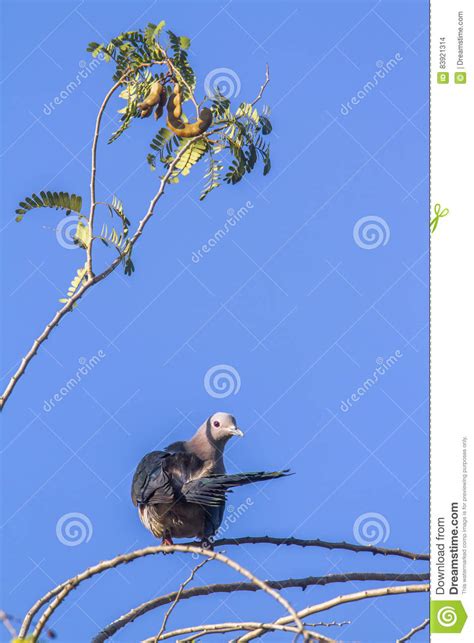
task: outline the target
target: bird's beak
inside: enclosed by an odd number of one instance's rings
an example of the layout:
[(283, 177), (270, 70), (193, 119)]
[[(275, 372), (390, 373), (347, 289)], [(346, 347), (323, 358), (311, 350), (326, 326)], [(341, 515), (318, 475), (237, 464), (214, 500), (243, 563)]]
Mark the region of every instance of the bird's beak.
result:
[(244, 434), (243, 433), (238, 427), (233, 427), (229, 430), (231, 434), (236, 436), (243, 437)]

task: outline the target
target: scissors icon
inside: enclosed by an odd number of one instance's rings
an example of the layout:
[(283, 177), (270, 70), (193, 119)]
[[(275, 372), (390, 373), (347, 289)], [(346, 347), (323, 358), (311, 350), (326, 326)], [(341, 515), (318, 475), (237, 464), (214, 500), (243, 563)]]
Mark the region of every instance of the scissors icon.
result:
[(439, 219), (444, 217), (448, 215), (450, 210), (446, 208), (442, 209), (441, 210), (441, 206), (438, 202), (434, 207), (434, 213), (435, 215), (431, 221), (430, 220), (430, 225), (431, 233), (433, 233), (436, 229), (438, 225)]

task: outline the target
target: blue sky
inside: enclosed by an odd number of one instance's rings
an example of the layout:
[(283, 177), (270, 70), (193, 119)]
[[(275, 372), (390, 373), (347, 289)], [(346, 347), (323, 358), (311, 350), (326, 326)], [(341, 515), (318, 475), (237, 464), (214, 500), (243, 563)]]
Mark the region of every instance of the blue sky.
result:
[[(201, 96), (208, 72), (223, 67), (241, 89), (234, 102), (255, 98), (268, 61), (272, 78), (264, 99), (273, 108), (272, 172), (264, 178), (259, 170), (237, 186), (224, 186), (199, 203), (202, 168), (198, 167), (177, 186), (169, 187), (134, 254), (136, 272), (131, 279), (118, 272), (91, 292), (51, 336), (12, 395), (2, 417), (2, 609), (20, 616), (50, 587), (102, 559), (156, 542), (140, 523), (128, 496), (134, 466), (148, 450), (188, 437), (208, 415), (220, 409), (235, 414), (246, 435), (228, 447), (227, 469), (237, 471), (291, 467), (296, 476), (234, 493), (231, 505), (248, 504), (226, 536), (271, 535), (355, 541), (354, 526), (364, 514), (377, 514), (385, 546), (428, 551), (428, 9), (427, 2), (160, 2), (4, 3), (3, 12), (3, 307), (2, 382), (54, 312), (82, 258), (57, 242), (56, 229), (63, 216), (55, 211), (38, 211), (15, 224), (14, 211), (20, 198), (44, 188), (88, 195), (90, 145), (97, 106), (110, 85), (112, 68), (103, 63), (48, 111), (47, 107), (88, 62), (86, 43), (164, 19), (173, 31), (192, 37), (190, 58), (198, 75)], [(87, 641), (105, 624), (139, 603), (178, 587), (194, 561), (178, 555), (151, 559), (113, 571), (73, 593), (51, 621), (62, 641)], [(144, 163), (155, 124), (145, 119), (112, 146), (101, 143), (98, 157), (99, 199), (119, 196), (131, 221), (138, 222), (156, 188), (157, 178)], [(340, 551), (283, 549), (256, 546), (226, 551), (265, 579), (351, 571), (426, 571), (426, 564)], [(392, 641), (426, 618), (427, 595), (411, 595), (361, 603), (327, 612), (325, 618), (353, 621), (335, 635), (345, 640)], [(177, 608), (171, 624), (278, 617), (282, 610), (263, 595), (201, 597)], [(288, 597), (297, 608), (376, 583), (357, 583), (288, 591)], [(88, 538), (78, 546), (66, 546), (57, 535), (58, 520), (70, 513), (84, 514)], [(152, 612), (115, 636), (115, 641), (135, 641), (158, 632), (162, 614)], [(248, 213), (197, 263), (191, 258), (224, 224), (229, 213), (244, 207)], [(221, 399), (205, 381), (206, 373), (220, 364), (233, 375), (233, 392)], [(98, 363), (52, 409), (46, 404), (94, 355)], [(211, 563), (198, 573), (197, 584), (236, 577)], [(344, 404), (388, 358), (391, 366), (346, 409)], [(113, 132), (118, 99), (105, 117), (105, 135)], [(372, 89), (366, 85), (392, 58), (391, 70)], [(375, 218), (375, 237), (362, 239), (362, 229)], [(348, 114), (340, 106), (360, 96)]]

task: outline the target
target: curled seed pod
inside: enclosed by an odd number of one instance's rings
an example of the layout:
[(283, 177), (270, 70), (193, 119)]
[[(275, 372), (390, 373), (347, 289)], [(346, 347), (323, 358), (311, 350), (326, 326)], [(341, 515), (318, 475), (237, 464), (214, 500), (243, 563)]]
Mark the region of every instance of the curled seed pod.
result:
[(211, 110), (207, 108), (203, 108), (199, 113), (197, 121), (185, 124), (181, 119), (174, 118), (172, 110), (168, 109), (168, 114), (167, 125), (171, 131), (181, 138), (190, 138), (202, 134), (209, 128), (212, 123), (212, 114)]
[(164, 107), (166, 105), (167, 97), (166, 91), (163, 87), (163, 90), (160, 96), (159, 102), (155, 110), (154, 116), (155, 120), (157, 120), (161, 117), (163, 113)]
[(164, 88), (159, 81), (154, 81), (151, 86), (148, 94), (144, 100), (137, 106), (140, 111), (141, 118), (150, 116), (151, 112), (152, 112), (154, 107), (160, 103), (163, 93), (166, 101), (166, 92)]

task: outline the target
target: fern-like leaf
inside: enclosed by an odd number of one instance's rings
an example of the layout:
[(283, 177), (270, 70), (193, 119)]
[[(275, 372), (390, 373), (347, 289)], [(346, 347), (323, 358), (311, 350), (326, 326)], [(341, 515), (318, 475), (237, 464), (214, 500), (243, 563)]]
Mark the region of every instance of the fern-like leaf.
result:
[[(161, 128), (152, 140), (150, 146), (153, 151), (158, 153), (161, 162), (166, 164), (170, 159), (172, 153), (172, 149), (177, 145), (178, 140), (171, 131), (165, 128)], [(154, 170), (156, 167), (156, 154), (149, 154), (147, 158), (149, 164)]]
[(67, 303), (76, 292), (80, 286), (86, 278), (86, 265), (77, 270), (76, 274), (72, 280), (68, 289), (67, 296), (68, 297), (59, 299), (59, 303)]
[(208, 150), (208, 143), (203, 139), (198, 139), (192, 143), (176, 164), (173, 176), (175, 177), (181, 174), (184, 176), (188, 175), (193, 165), (197, 163)]
[(25, 213), (37, 208), (47, 208), (62, 209), (66, 211), (67, 216), (73, 211), (80, 214), (82, 203), (82, 197), (64, 192), (41, 191), (39, 196), (35, 193), (25, 199), (19, 203), (20, 207), (16, 209), (16, 221), (21, 221)]
[(219, 186), (220, 172), (222, 171), (223, 167), (222, 163), (216, 159), (212, 153), (209, 156), (209, 168), (205, 175), (205, 186), (199, 198), (200, 200), (204, 200), (210, 192)]

